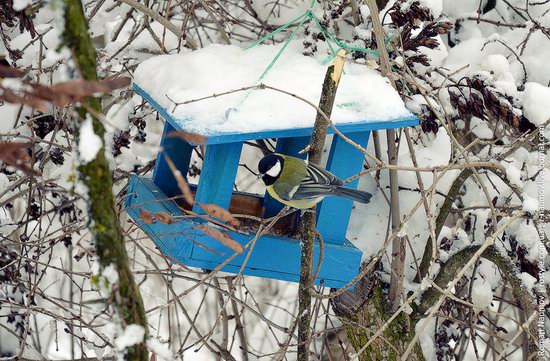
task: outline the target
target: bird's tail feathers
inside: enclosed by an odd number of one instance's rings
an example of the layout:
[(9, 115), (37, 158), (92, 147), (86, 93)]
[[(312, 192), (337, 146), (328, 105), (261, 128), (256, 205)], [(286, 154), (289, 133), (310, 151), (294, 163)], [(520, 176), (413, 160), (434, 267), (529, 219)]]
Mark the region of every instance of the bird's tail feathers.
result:
[(340, 186), (336, 188), (335, 193), (339, 196), (350, 199), (357, 202), (366, 204), (369, 203), (372, 196), (372, 194), (368, 192), (360, 190), (352, 189)]

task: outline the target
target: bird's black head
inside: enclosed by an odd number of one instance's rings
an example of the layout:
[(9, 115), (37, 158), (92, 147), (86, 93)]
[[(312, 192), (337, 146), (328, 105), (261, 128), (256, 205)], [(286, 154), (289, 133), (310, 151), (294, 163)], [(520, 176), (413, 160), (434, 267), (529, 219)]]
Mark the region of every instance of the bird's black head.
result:
[(277, 154), (273, 153), (268, 154), (261, 159), (258, 165), (258, 168), (260, 175), (266, 186), (272, 185), (279, 177), (282, 171), (284, 164), (284, 158)]

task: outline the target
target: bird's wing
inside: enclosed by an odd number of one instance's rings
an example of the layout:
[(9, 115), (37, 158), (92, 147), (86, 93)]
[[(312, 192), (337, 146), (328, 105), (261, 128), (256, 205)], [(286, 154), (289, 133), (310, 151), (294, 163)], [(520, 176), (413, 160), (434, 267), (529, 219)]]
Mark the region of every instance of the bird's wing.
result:
[(320, 167), (317, 165), (308, 162), (307, 169), (308, 177), (303, 181), (310, 181), (314, 183), (325, 185), (338, 186), (343, 185), (342, 181), (334, 175), (325, 169)]
[(334, 193), (337, 186), (341, 186), (342, 182), (335, 176), (326, 170), (316, 165), (307, 162), (301, 159), (290, 157), (286, 157), (283, 172), (275, 184), (272, 185), (273, 189), (281, 199), (288, 201), (293, 200), (301, 200), (312, 199), (325, 196)]
[(314, 164), (307, 164), (307, 174), (303, 179), (299, 186), (292, 195), (292, 199), (298, 200), (301, 199), (310, 199), (325, 196), (334, 193), (336, 187), (343, 184), (341, 180), (326, 170)]

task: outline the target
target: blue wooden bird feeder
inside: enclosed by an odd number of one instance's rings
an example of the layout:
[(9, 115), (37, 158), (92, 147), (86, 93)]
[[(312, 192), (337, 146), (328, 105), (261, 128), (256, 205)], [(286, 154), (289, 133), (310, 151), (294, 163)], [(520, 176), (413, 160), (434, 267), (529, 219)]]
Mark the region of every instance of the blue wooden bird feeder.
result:
[[(242, 130), (223, 131), (197, 128), (196, 122), (190, 122), (190, 116), (177, 116), (160, 91), (146, 90), (147, 81), (137, 75), (134, 90), (164, 118), (165, 124), (161, 147), (152, 179), (135, 176), (130, 181), (126, 206), (129, 214), (152, 239), (163, 254), (188, 266), (212, 270), (233, 255), (234, 251), (197, 229), (197, 224), (200, 220), (188, 218), (171, 198), (181, 193), (162, 153), (168, 154), (183, 175), (187, 175), (194, 146), (178, 137), (166, 136), (173, 131), (190, 131), (204, 135), (206, 140), (204, 157), (199, 182), (195, 190), (195, 204), (192, 209), (198, 213), (203, 213), (198, 204), (215, 204), (228, 210), (237, 197), (249, 199), (262, 210), (257, 216), (269, 217), (274, 215), (283, 207), (268, 196), (247, 194), (234, 192), (234, 185), (244, 142), (265, 139), (276, 139), (276, 152), (304, 158), (298, 152), (306, 147), (312, 133), (312, 127), (287, 127), (280, 129), (267, 122), (267, 128), (256, 131)], [(319, 273), (315, 283), (334, 288), (341, 288), (359, 273), (362, 252), (345, 238), (354, 202), (338, 197), (327, 197), (318, 205), (317, 228), (324, 240), (324, 253)], [(297, 282), (300, 276), (300, 241), (285, 236), (265, 235), (257, 240), (253, 248), (231, 259), (221, 270), (227, 272)], [(334, 135), (330, 148), (326, 168), (342, 180), (361, 172), (364, 162), (364, 155), (337, 135)], [(350, 122), (340, 121), (337, 125), (341, 132), (358, 144), (366, 148), (371, 131), (418, 125), (418, 118), (410, 114), (392, 119), (368, 119)], [(172, 215), (177, 222), (170, 224), (160, 223), (144, 223), (140, 216), (142, 208), (152, 212), (166, 212)], [(228, 231), (229, 235), (244, 246), (255, 236)], [(315, 265), (319, 256), (319, 243), (315, 244)], [(359, 181), (355, 180), (346, 186), (355, 188)], [(158, 64), (152, 64), (157, 69), (165, 68)], [(321, 87), (322, 75), (318, 81)], [(314, 116), (310, 120), (312, 126)]]

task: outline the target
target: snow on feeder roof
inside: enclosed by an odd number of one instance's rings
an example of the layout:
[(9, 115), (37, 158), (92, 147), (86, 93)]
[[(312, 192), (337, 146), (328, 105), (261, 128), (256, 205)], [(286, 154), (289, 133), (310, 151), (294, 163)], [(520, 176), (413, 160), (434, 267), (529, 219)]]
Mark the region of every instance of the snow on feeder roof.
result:
[[(204, 213), (200, 204), (213, 204), (237, 213), (244, 213), (266, 218), (276, 214), (283, 206), (267, 195), (261, 196), (234, 191), (234, 185), (244, 141), (276, 138), (276, 152), (304, 158), (299, 152), (309, 144), (316, 113), (315, 108), (300, 99), (268, 89), (257, 89), (234, 92), (223, 96), (214, 95), (263, 83), (302, 97), (314, 104), (318, 103), (326, 70), (322, 59), (303, 56), (300, 42), (290, 42), (282, 54), (285, 45), (262, 45), (245, 51), (235, 46), (211, 45), (196, 51), (178, 55), (159, 56), (143, 62), (136, 70), (134, 89), (166, 119), (163, 137), (152, 180), (142, 177), (133, 177), (128, 188), (127, 211), (140, 227), (152, 238), (163, 254), (188, 266), (212, 270), (222, 265), (221, 271), (298, 282), (300, 275), (300, 241), (283, 235), (266, 234), (255, 240), (253, 247), (246, 247), (256, 235), (227, 231), (229, 236), (247, 249), (237, 256), (233, 250), (197, 227), (205, 220), (189, 218), (170, 197), (177, 197), (181, 193), (167, 160), (167, 155), (181, 175), (187, 175), (194, 145), (169, 133), (176, 131), (188, 131), (206, 136), (206, 145), (199, 183), (195, 189), (193, 212)], [(338, 89), (331, 119), (345, 136), (366, 148), (372, 130), (395, 128), (418, 124), (418, 119), (407, 110), (397, 93), (378, 73), (361, 64), (347, 63)], [(344, 286), (358, 274), (363, 253), (345, 238), (353, 203), (343, 198), (327, 197), (317, 207), (317, 228), (324, 240), (322, 263), (315, 283), (337, 288)], [(341, 179), (349, 178), (363, 170), (364, 154), (335, 134), (330, 147), (326, 168)], [(153, 213), (169, 213), (177, 223), (144, 222), (140, 215), (144, 210)], [(315, 265), (320, 259), (320, 244), (315, 242)], [(347, 187), (357, 187), (358, 180), (354, 179)]]
[[(176, 130), (190, 131), (211, 137), (209, 144), (223, 141), (246, 140), (277, 137), (283, 132), (294, 131), (294, 135), (307, 135), (314, 122), (316, 110), (304, 101), (270, 89), (252, 89), (178, 105), (174, 103), (182, 103), (259, 84), (258, 80), (284, 45), (259, 45), (246, 51), (236, 46), (213, 44), (199, 50), (183, 54), (158, 56), (141, 63), (134, 74), (134, 89), (168, 119)], [(370, 69), (364, 64), (346, 63), (345, 73), (340, 82), (331, 119), (344, 132), (349, 129), (366, 130), (384, 129), (417, 124), (417, 119), (407, 110), (398, 94), (378, 72)], [(280, 58), (270, 69), (260, 81), (265, 84), (295, 94), (317, 105), (327, 65), (323, 63), (327, 56), (309, 57), (302, 55), (303, 45), (298, 41), (291, 41)]]

